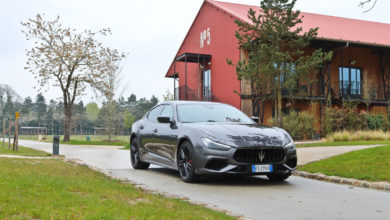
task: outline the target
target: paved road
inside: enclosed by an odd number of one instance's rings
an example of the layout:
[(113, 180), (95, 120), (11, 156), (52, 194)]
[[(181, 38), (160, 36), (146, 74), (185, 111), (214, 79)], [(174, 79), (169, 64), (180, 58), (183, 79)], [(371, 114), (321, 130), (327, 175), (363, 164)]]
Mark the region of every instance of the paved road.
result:
[[(390, 193), (371, 189), (352, 187), (293, 176), (283, 183), (273, 183), (262, 177), (221, 177), (195, 184), (187, 184), (182, 182), (176, 172), (155, 166), (143, 171), (134, 170), (130, 168), (128, 151), (96, 147), (60, 145), (60, 153), (68, 158), (79, 159), (90, 165), (98, 167), (113, 176), (124, 178), (141, 185), (146, 188), (182, 197), (186, 197), (195, 202), (202, 202), (212, 206), (227, 210), (233, 213), (255, 219), (376, 219), (390, 219)], [(51, 152), (51, 144), (20, 140), (20, 145)]]

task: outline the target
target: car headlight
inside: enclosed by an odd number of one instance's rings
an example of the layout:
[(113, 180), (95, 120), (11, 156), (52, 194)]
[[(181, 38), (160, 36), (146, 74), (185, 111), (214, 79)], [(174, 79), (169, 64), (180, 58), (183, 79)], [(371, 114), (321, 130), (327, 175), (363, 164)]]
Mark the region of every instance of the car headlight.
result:
[(206, 147), (213, 150), (227, 151), (230, 150), (231, 147), (228, 145), (223, 144), (219, 143), (216, 142), (211, 140), (208, 138), (202, 138), (202, 140)]
[(295, 145), (293, 141), (291, 141), (291, 142), (285, 145), (285, 146), (283, 147), (287, 149), (287, 151), (292, 151), (296, 150), (296, 149)]

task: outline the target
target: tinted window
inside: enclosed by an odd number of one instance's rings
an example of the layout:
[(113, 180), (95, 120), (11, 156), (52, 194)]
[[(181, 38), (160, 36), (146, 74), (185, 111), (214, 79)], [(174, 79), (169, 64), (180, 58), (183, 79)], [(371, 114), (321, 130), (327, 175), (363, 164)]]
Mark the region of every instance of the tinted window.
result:
[(148, 119), (152, 122), (156, 123), (157, 122), (157, 118), (160, 114), (162, 110), (164, 107), (164, 105), (159, 105), (161, 106), (158, 106), (149, 112), (148, 117)]
[(173, 120), (173, 106), (171, 105), (166, 105), (162, 112), (160, 116), (163, 117), (170, 117), (171, 120)]
[(177, 112), (178, 120), (183, 123), (196, 122), (233, 122), (247, 124), (253, 124), (254, 122), (247, 116), (242, 112), (235, 108), (231, 106), (222, 104), (209, 104), (203, 103), (205, 104), (185, 104), (177, 106)]

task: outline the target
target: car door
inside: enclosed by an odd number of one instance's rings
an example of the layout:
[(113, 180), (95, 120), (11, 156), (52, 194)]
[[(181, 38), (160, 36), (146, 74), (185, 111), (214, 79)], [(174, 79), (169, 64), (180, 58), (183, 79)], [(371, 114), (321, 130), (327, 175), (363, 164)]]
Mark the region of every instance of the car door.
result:
[(147, 160), (154, 160), (154, 157), (148, 153), (158, 154), (158, 146), (156, 146), (156, 140), (157, 122), (157, 118), (161, 113), (164, 107), (164, 105), (159, 105), (152, 109), (145, 118), (145, 119), (141, 125), (140, 123), (140, 130), (141, 128), (139, 140), (140, 140), (140, 144), (141, 144), (145, 151), (145, 152), (140, 153), (142, 154), (142, 159)]
[(175, 149), (177, 141), (178, 135), (178, 130), (175, 122), (174, 121), (174, 109), (173, 105), (169, 104), (167, 104), (162, 111), (160, 116), (163, 117), (169, 117), (173, 123), (158, 123), (157, 127), (156, 138), (157, 145), (159, 146), (159, 151), (162, 156), (167, 159), (170, 163), (174, 163), (176, 150)]

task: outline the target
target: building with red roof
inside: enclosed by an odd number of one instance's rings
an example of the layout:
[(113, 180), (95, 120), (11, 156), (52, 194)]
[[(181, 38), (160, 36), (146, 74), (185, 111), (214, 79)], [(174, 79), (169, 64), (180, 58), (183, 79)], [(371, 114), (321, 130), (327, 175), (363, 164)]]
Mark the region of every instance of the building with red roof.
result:
[[(316, 120), (315, 126), (317, 133), (321, 132), (321, 126), (326, 100), (331, 100), (332, 105), (339, 105), (346, 100), (355, 102), (360, 110), (365, 109), (363, 84), (368, 85), (373, 96), (369, 112), (375, 114), (381, 113), (386, 115), (386, 109), (390, 95), (390, 24), (379, 23), (310, 13), (301, 12), (303, 22), (301, 25), (305, 33), (311, 28), (319, 27), (317, 39), (312, 41), (310, 47), (321, 48), (325, 51), (333, 51), (333, 59), (321, 68), (318, 83), (314, 86), (307, 86), (299, 81), (297, 100), (292, 105), (288, 102), (283, 103), (283, 108), (293, 108), (299, 111), (307, 111), (314, 115)], [(254, 108), (250, 99), (250, 85), (244, 80), (238, 81), (235, 68), (228, 65), (226, 59), (230, 59), (235, 63), (241, 59), (245, 59), (247, 52), (239, 49), (235, 33), (237, 26), (233, 21), (237, 19), (251, 24), (247, 14), (250, 8), (259, 11), (261, 7), (207, 0), (205, 0), (198, 13), (165, 76), (175, 80), (175, 98), (181, 100), (206, 100), (226, 103), (234, 106), (251, 116)], [(263, 110), (261, 114), (263, 123), (267, 124), (268, 119), (272, 117), (273, 111), (273, 106), (271, 102), (266, 102), (261, 105)]]

